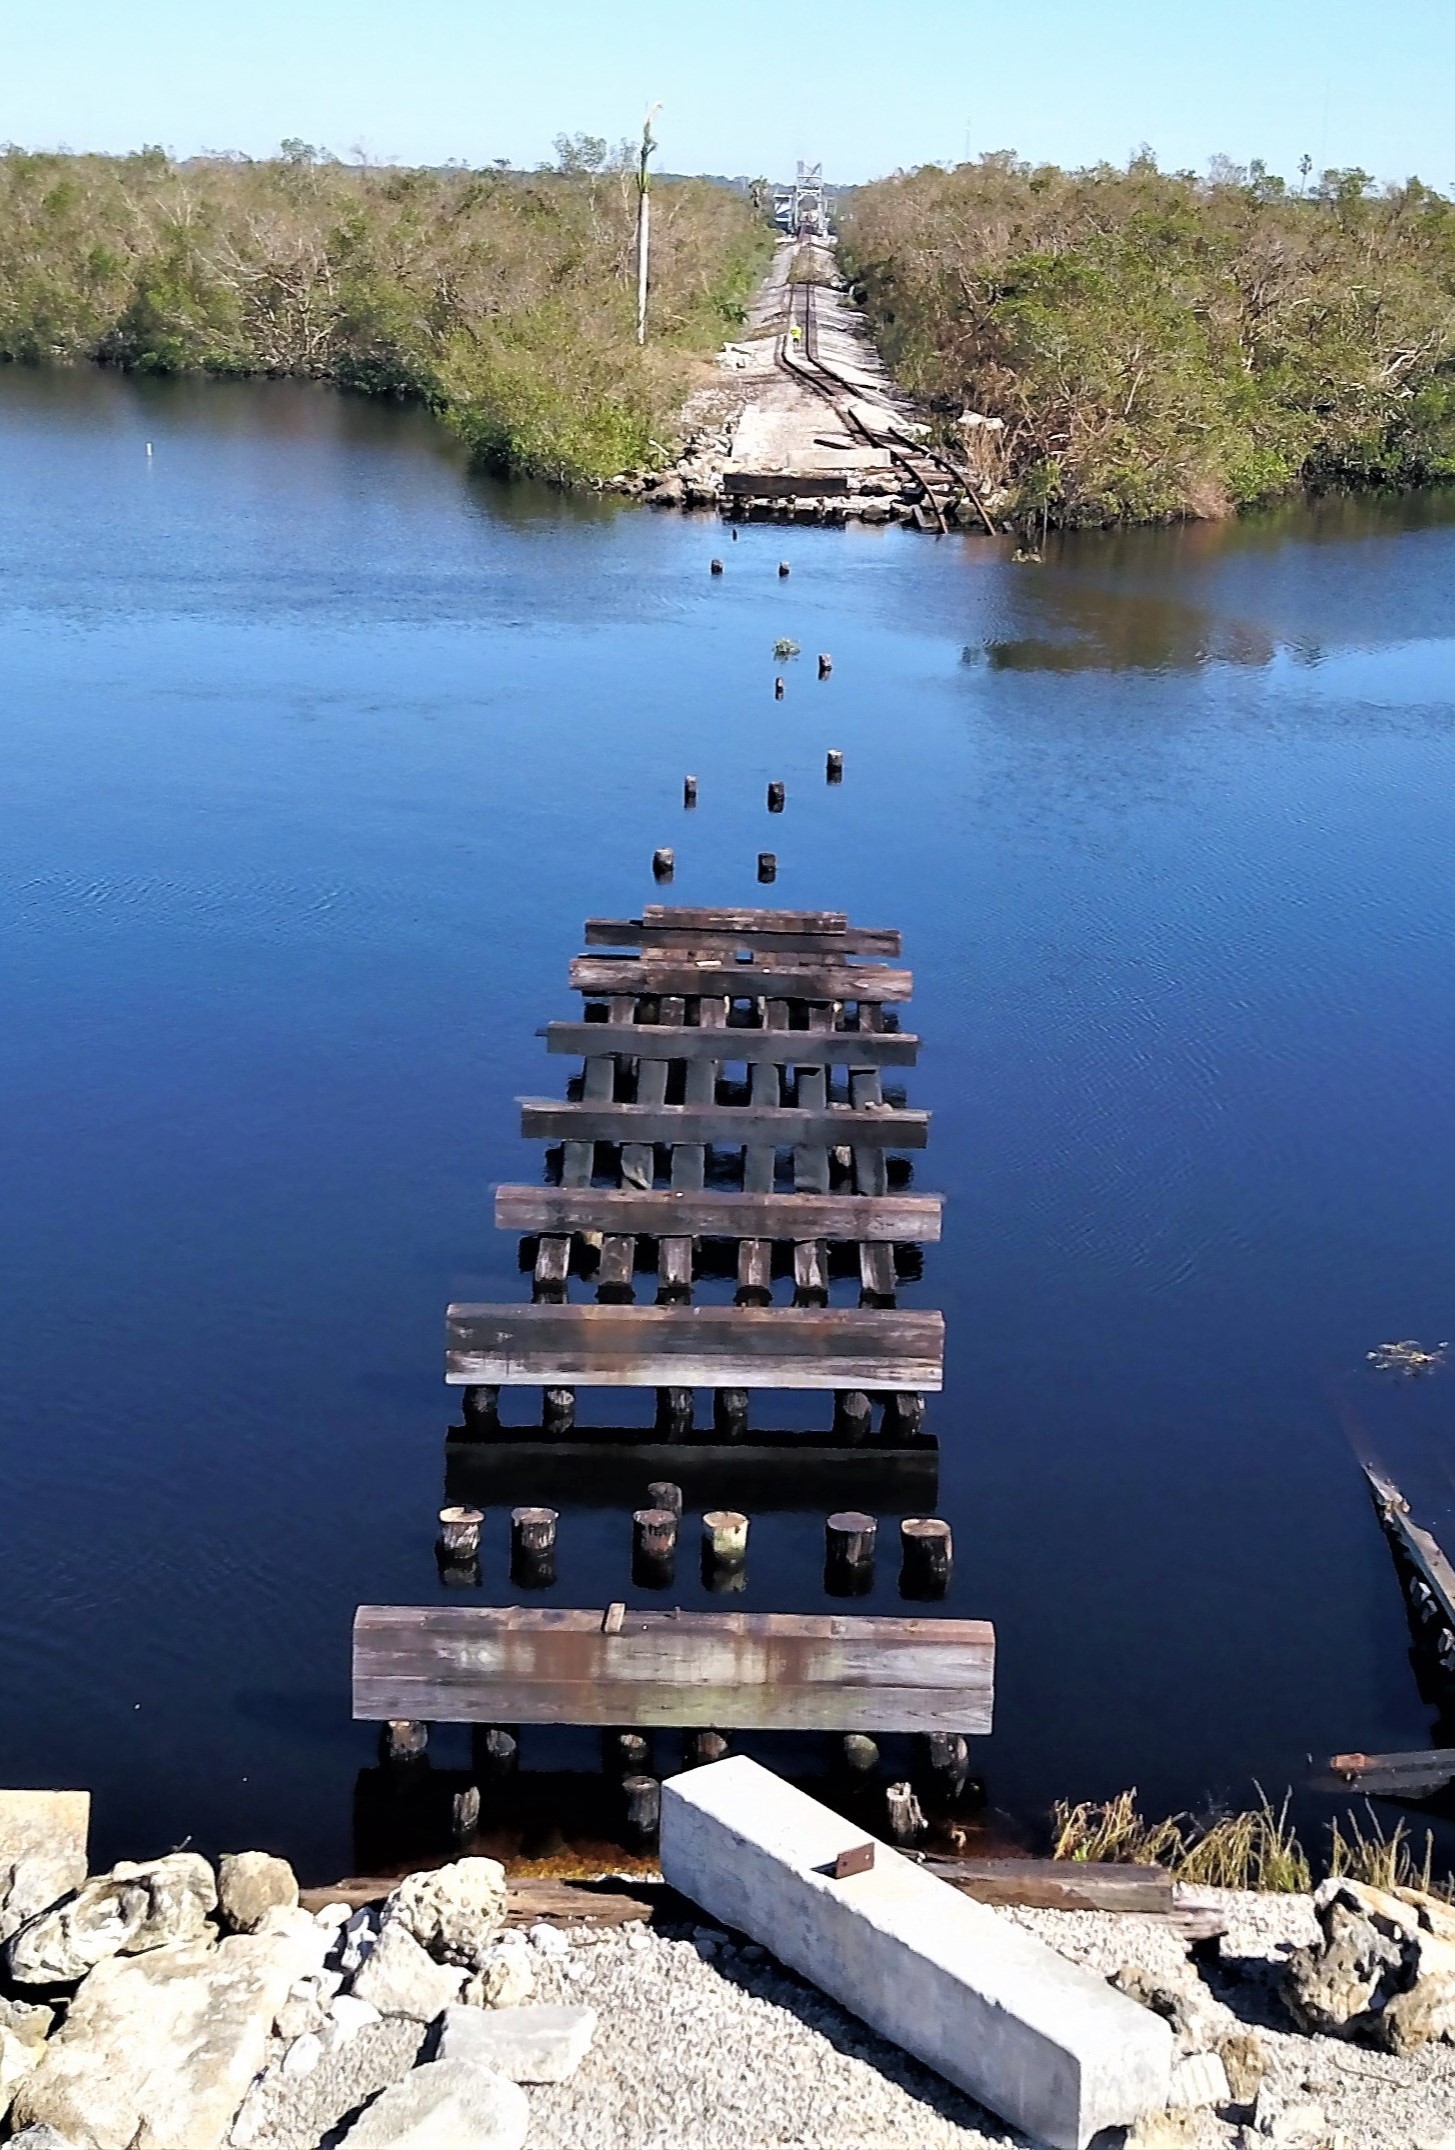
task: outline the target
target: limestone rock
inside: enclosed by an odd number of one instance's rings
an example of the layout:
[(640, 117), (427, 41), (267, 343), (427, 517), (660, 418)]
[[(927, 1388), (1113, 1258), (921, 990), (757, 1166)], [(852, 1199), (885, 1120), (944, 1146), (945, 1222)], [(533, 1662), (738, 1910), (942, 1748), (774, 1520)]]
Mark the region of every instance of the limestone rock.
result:
[(491, 1950), (479, 1971), (468, 1980), (461, 1999), (469, 2005), (492, 2009), (515, 2008), (531, 2000), (535, 1990), (535, 1972), (528, 1947), (498, 1947)]
[(529, 2109), (524, 2093), (515, 2085), (468, 2062), (439, 2060), (418, 2068), (380, 2096), (342, 2138), (341, 2150), (521, 2150), (528, 2129)]
[(1218, 2107), (1231, 2102), (1230, 2083), (1222, 2060), (1217, 2053), (1203, 2051), (1181, 2057), (1174, 2063), (1168, 2104), (1170, 2109), (1193, 2109)]
[(44, 2004), (0, 1997), (0, 2032), (7, 2032), (24, 2044), (38, 2047), (44, 2044), (54, 2025), (56, 2012)]
[(282, 1859), (261, 1851), (246, 1851), (221, 1857), (218, 1873), (218, 1912), (223, 1929), (232, 1932), (256, 1932), (269, 1912), (276, 1909), (292, 1910), (298, 1904), (298, 1886), (292, 1868)]
[(178, 1852), (147, 1863), (120, 1862), (106, 1875), (87, 1882), (74, 1897), (31, 1920), (12, 1937), (5, 1949), (5, 1963), (13, 1980), (20, 1985), (52, 1986), (78, 1981), (104, 1959), (194, 1940), (208, 1931), (207, 1920), (217, 1901), (211, 1866), (198, 1853)]
[(1145, 2115), (1126, 2132), (1123, 2150), (1198, 2150), (1204, 2139), (1204, 2123), (1201, 2115), (1194, 2111), (1168, 2111)]
[(488, 2069), (517, 2084), (561, 2083), (573, 2075), (591, 2045), (597, 2025), (596, 2012), (588, 2007), (539, 2005), (485, 2010), (455, 2006), (444, 2011), (437, 2050), (441, 2060), (464, 2060)]
[(1268, 2058), (1265, 2047), (1255, 2032), (1241, 2027), (1221, 2037), (1215, 2047), (1227, 2075), (1231, 2099), (1239, 2105), (1252, 2106), (1267, 2072)]
[(39, 2063), (44, 2045), (25, 2042), (8, 2030), (0, 2029), (0, 2119), (7, 2112), (20, 2085)]
[(1183, 1977), (1177, 1981), (1129, 1963), (1112, 1974), (1110, 1983), (1171, 2023), (1180, 2053), (1187, 2055), (1214, 2052), (1220, 2039), (1237, 2026), (1235, 2017), (1209, 1994), (1192, 1966), (1187, 1966)]
[(248, 2086), (263, 2063), (271, 2024), (298, 1969), (295, 1951), (283, 1936), (236, 1936), (215, 1945), (196, 1940), (154, 1950), (139, 1958), (112, 1957), (98, 1964), (75, 1995), (64, 2023), (19, 2091), (11, 2116), (16, 2125), (45, 2122), (73, 2140), (77, 2150), (218, 2150)]
[(8, 2138), (7, 2150), (76, 2150), (76, 2145), (47, 2124), (35, 2124)]
[(465, 1973), (457, 1966), (435, 1963), (404, 1924), (390, 1921), (354, 1979), (353, 1994), (373, 2005), (382, 2016), (400, 2015), (425, 2023), (433, 2021), (445, 2008), (458, 1999)]
[(329, 2011), (324, 2032), (325, 2044), (331, 2048), (356, 2036), (365, 2028), (382, 2020), (379, 2011), (369, 2002), (354, 1994), (339, 1994), (334, 2000)]
[(0, 1942), (5, 1942), (22, 1926), (81, 1886), (86, 1879), (90, 1797), (86, 1791), (0, 1790)]
[(424, 1949), (440, 1961), (478, 1970), (504, 1923), (506, 1911), (506, 1879), (503, 1867), (495, 1860), (472, 1856), (437, 1869), (407, 1876), (386, 1901), (383, 1914), (384, 1926), (402, 1925)]
[(1409, 2054), (1434, 2038), (1455, 2037), (1455, 1938), (1451, 1938), (1449, 1910), (1413, 1890), (1394, 1895), (1347, 1879), (1334, 1879), (1320, 1886), (1313, 1901), (1321, 1930), (1319, 1941), (1294, 1953), (1286, 1966), (1285, 1993), (1291, 2014), (1302, 2029), (1345, 2037), (1364, 2037), (1397, 2054)]

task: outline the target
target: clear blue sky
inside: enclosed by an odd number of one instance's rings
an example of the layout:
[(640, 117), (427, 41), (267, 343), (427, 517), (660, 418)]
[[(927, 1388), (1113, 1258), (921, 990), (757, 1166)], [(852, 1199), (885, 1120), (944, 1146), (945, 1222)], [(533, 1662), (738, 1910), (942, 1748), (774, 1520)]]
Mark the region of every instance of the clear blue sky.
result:
[(265, 153), (287, 135), (381, 160), (538, 163), (559, 131), (621, 136), (637, 130), (647, 101), (661, 99), (662, 168), (784, 176), (798, 155), (822, 158), (827, 176), (845, 181), (997, 147), (1067, 164), (1124, 159), (1145, 141), (1164, 164), (1202, 167), (1216, 151), (1292, 174), (1304, 150), (1321, 166), (1361, 164), (1382, 180), (1417, 173), (1442, 189), (1455, 184), (1455, 145), (1447, 112), (1455, 75), (1455, 0), (1204, 0), (1024, 0), (1017, 6), (974, 0), (725, 0), (342, 0), (0, 0), (0, 140), (116, 151), (158, 141), (180, 156), (206, 148)]

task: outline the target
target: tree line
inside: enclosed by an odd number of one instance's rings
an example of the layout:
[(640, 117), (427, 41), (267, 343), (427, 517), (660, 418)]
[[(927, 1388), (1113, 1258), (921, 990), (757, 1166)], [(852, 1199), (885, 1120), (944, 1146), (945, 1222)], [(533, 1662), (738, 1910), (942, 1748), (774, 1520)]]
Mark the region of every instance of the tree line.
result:
[(1150, 155), (1079, 171), (1032, 165), (1006, 151), (951, 169), (924, 168), (857, 189), (841, 208), (842, 253), (891, 369), (928, 404), (948, 438), (966, 407), (1001, 421), (1004, 477), (1024, 521), (1082, 525), (1222, 514), (1299, 489), (1343, 484), (1402, 486), (1455, 477), (1455, 203), (1417, 180), (1379, 190), (1362, 170), (1329, 171), (1313, 182), (1306, 158), (1296, 188), (1264, 169), (1215, 159), (1206, 176), (1161, 172)]
[(563, 482), (595, 481), (660, 458), (654, 447), (678, 407), (694, 355), (715, 349), (738, 322), (771, 240), (748, 199), (707, 181), (660, 180), (653, 184), (651, 339), (644, 352), (635, 344), (635, 182), (626, 156), (586, 138), (562, 139), (556, 168), (537, 171), (383, 168), (338, 162), (295, 140), (269, 160), (217, 157), (177, 162), (155, 147), (120, 157), (0, 151), (0, 357), (26, 362), (95, 360), (148, 371), (284, 375), (329, 380), (356, 390), (421, 398), (438, 408), (486, 463)]

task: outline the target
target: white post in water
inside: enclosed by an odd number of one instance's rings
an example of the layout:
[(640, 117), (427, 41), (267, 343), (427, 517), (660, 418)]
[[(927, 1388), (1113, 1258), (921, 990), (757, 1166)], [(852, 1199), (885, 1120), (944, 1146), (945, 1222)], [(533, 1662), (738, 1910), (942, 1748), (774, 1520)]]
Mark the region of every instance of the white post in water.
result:
[(652, 119), (662, 107), (658, 104), (650, 108), (644, 121), (639, 165), (637, 243), (638, 289), (637, 300), (637, 341), (640, 347), (645, 344), (647, 307), (650, 210), (648, 158), (657, 145), (651, 133)]

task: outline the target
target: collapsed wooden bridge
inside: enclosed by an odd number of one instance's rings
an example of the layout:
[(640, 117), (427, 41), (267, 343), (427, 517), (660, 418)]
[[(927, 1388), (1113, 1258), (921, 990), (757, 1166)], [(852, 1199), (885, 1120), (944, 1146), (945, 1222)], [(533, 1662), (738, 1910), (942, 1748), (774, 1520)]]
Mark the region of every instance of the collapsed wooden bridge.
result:
[[(794, 1465), (825, 1456), (934, 1459), (924, 1400), (943, 1386), (943, 1317), (897, 1304), (901, 1278), (918, 1274), (918, 1246), (940, 1237), (941, 1198), (910, 1192), (907, 1153), (925, 1147), (929, 1117), (885, 1090), (885, 1072), (914, 1066), (920, 1044), (893, 1012), (913, 993), (895, 930), (853, 927), (843, 912), (653, 906), (633, 920), (591, 919), (569, 982), (585, 1001), (581, 1018), (547, 1025), (547, 1050), (582, 1063), (565, 1099), (523, 1099), (522, 1132), (549, 1144), (547, 1184), (499, 1187), (495, 1224), (525, 1237), (531, 1304), (457, 1304), (448, 1309), (446, 1381), (463, 1391), (463, 1424), (451, 1458), (580, 1459), (609, 1448), (690, 1476), (690, 1458), (708, 1453), (722, 1472), (777, 1456)], [(980, 1621), (455, 1606), (360, 1609), (355, 1624), (354, 1715), (408, 1726), (425, 1721), (784, 1726), (964, 1734), (990, 1729), (993, 1631)], [(832, 1395), (832, 1427), (813, 1434), (752, 1429), (750, 1397), (769, 1390)], [(652, 1426), (611, 1430), (577, 1423), (578, 1392), (598, 1389), (654, 1392)], [(540, 1424), (507, 1424), (502, 1390), (541, 1390)], [(833, 1282), (857, 1284), (856, 1305), (830, 1305)], [(699, 1390), (711, 1390), (710, 1424), (697, 1422)]]
[[(929, 1116), (886, 1099), (884, 1072), (914, 1065), (919, 1044), (892, 1012), (913, 990), (896, 931), (853, 928), (841, 912), (706, 910), (650, 905), (639, 920), (588, 920), (587, 953), (571, 964), (570, 984), (585, 997), (584, 1019), (547, 1025), (547, 1050), (582, 1061), (572, 1097), (522, 1101), (522, 1132), (557, 1145), (554, 1184), (501, 1186), (494, 1209), (498, 1227), (530, 1235), (533, 1304), (450, 1308), (446, 1380), (464, 1389), (464, 1430), (482, 1461), (522, 1447), (500, 1421), (500, 1388), (536, 1384), (544, 1391), (539, 1436), (571, 1444), (586, 1461), (610, 1439), (632, 1446), (634, 1437), (575, 1426), (578, 1389), (654, 1389), (657, 1439), (715, 1448), (747, 1465), (775, 1450), (805, 1462), (867, 1446), (933, 1467), (934, 1445), (924, 1434), (924, 1396), (942, 1385), (943, 1318), (897, 1307), (900, 1268), (917, 1271), (919, 1245), (940, 1238), (941, 1198), (907, 1193), (905, 1153), (925, 1146)], [(751, 1392), (831, 1391), (833, 1426), (815, 1439), (750, 1428)], [(858, 1306), (829, 1307), (831, 1279), (858, 1276)], [(732, 1279), (733, 1305), (693, 1303), (699, 1285)], [(694, 1390), (712, 1390), (711, 1424), (697, 1425)], [(792, 1277), (792, 1306), (774, 1306), (774, 1283)], [(572, 1282), (593, 1290), (594, 1303), (571, 1303)]]

